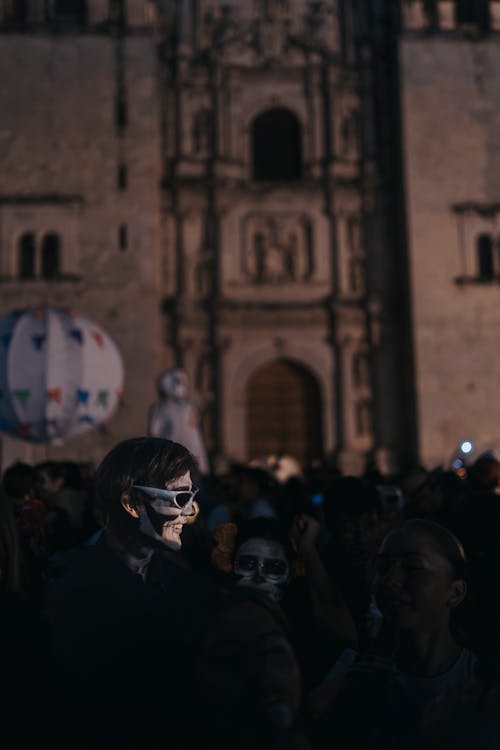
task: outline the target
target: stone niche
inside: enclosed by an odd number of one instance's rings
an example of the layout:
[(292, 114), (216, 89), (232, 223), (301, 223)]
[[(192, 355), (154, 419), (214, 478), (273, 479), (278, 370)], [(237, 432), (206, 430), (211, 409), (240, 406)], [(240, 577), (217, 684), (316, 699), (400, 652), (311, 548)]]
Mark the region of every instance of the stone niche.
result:
[(317, 206), (307, 213), (300, 209), (299, 201), (288, 200), (289, 206), (284, 199), (272, 201), (276, 204), (273, 211), (257, 205), (239, 205), (229, 212), (222, 224), (222, 264), (223, 286), (227, 297), (251, 301), (275, 301), (279, 300), (310, 301), (328, 292), (330, 277), (330, 236), (328, 222)]
[(309, 280), (314, 272), (314, 262), (312, 242), (312, 229), (310, 220), (306, 216), (289, 213), (268, 214), (264, 213), (254, 213), (243, 217), (241, 236), (242, 241), (240, 274), (248, 283), (260, 285), (267, 284), (301, 283)]

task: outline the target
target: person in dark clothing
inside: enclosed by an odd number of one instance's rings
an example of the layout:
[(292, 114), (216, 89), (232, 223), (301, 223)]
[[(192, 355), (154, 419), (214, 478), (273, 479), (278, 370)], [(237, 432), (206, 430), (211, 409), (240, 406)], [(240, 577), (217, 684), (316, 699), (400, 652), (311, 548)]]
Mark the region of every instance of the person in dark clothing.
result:
[(322, 553), (323, 562), (333, 582), (339, 589), (356, 625), (360, 650), (376, 635), (376, 625), (372, 618), (373, 601), (370, 584), (370, 566), (380, 541), (382, 529), (381, 519), (382, 511), (381, 499), (375, 486), (363, 479), (355, 477), (343, 477), (335, 480), (324, 491), (323, 511), (325, 524), (330, 538)]
[(196, 672), (196, 690), (201, 708), (201, 733), (196, 747), (201, 747), (203, 735), (209, 746), (216, 745), (223, 750), (231, 748), (273, 750), (295, 747), (308, 747), (296, 726), (301, 704), (303, 684), (293, 630), (281, 603), (288, 589), (296, 556), (287, 533), (275, 518), (259, 517), (244, 521), (238, 526), (233, 523), (220, 525), (216, 531), (212, 561), (220, 576), (221, 597), (218, 609), (203, 638), (201, 655)]
[(306, 740), (301, 734), (307, 720), (307, 707), (303, 702), (311, 686), (323, 678), (346, 644), (355, 643), (355, 629), (346, 607), (332, 588), (318, 556), (315, 544), (319, 526), (313, 518), (300, 514), (289, 529), (277, 519), (264, 516), (244, 520), (239, 524), (222, 524), (216, 531), (212, 559), (214, 566), (226, 576), (227, 595), (205, 636), (198, 675), (204, 713), (203, 730), (222, 748), (288, 748)]
[(190, 678), (204, 612), (210, 596), (209, 588), (184, 563), (181, 552), (183, 526), (196, 514), (194, 478), (196, 467), (193, 457), (184, 447), (165, 439), (148, 437), (131, 439), (118, 444), (103, 460), (96, 474), (96, 502), (107, 523), (106, 531), (95, 545), (87, 545), (77, 550), (65, 575), (49, 584), (45, 611), (51, 639), (51, 684), (47, 731), (51, 746), (70, 748), (142, 748), (146, 750), (159, 747), (182, 748), (187, 746), (185, 731), (192, 708), (190, 698)]
[(46, 534), (47, 506), (35, 496), (35, 470), (31, 465), (18, 461), (7, 468), (4, 472), (2, 478), (2, 488), (6, 496), (5, 500), (11, 505), (17, 526), (21, 558), (21, 572), (23, 587), (26, 593), (36, 598), (45, 582), (48, 556)]
[(22, 574), (22, 552), (13, 505), (0, 489), (0, 669), (0, 734), (5, 747), (20, 748), (32, 746), (29, 728), (36, 722), (36, 706), (38, 697), (45, 689), (45, 679), (46, 637), (37, 608), (26, 594)]

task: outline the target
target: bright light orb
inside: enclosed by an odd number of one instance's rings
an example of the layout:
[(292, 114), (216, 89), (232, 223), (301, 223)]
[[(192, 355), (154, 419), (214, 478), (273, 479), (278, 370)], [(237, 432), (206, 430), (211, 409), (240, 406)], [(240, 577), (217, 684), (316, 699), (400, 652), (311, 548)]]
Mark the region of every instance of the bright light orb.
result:
[(469, 454), (472, 452), (473, 446), (471, 442), (469, 441), (465, 441), (461, 443), (460, 448), (461, 452), (464, 454)]

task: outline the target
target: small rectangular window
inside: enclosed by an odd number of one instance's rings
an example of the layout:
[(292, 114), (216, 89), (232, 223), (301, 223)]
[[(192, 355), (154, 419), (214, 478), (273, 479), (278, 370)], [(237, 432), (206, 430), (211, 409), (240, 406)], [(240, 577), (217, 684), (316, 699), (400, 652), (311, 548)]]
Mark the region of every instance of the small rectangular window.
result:
[(3, 20), (6, 24), (19, 25), (26, 23), (28, 19), (28, 13), (27, 0), (5, 0), (3, 7)]
[(125, 24), (125, 5), (124, 0), (110, 0), (109, 5), (109, 18), (110, 22), (122, 26)]
[(487, 234), (480, 234), (477, 239), (477, 249), (478, 271), (478, 275), (481, 280), (488, 281), (493, 280), (495, 275), (494, 263), (493, 242), (492, 237)]
[(126, 190), (128, 186), (128, 172), (127, 165), (121, 163), (118, 167), (118, 174), (117, 178), (118, 188), (121, 192), (122, 191)]
[(460, 25), (473, 25), (478, 26), (484, 30), (488, 29), (489, 21), (489, 15), (488, 0), (455, 0), (455, 15), (456, 23)]
[(60, 241), (59, 236), (55, 233), (52, 232), (45, 235), (43, 239), (41, 251), (41, 265), (42, 277), (48, 279), (56, 278), (60, 272)]
[(115, 110), (115, 114), (116, 126), (118, 130), (123, 130), (127, 126), (128, 120), (128, 114), (127, 105), (123, 94), (119, 93), (116, 100)]
[(18, 244), (18, 277), (21, 279), (31, 279), (35, 277), (35, 235), (29, 232), (22, 235)]
[(78, 23), (84, 23), (86, 16), (86, 4), (85, 0), (55, 0), (51, 3), (53, 18), (56, 21)]
[(128, 245), (128, 238), (127, 225), (123, 224), (119, 226), (118, 235), (118, 241), (119, 249), (122, 251), (126, 250)]

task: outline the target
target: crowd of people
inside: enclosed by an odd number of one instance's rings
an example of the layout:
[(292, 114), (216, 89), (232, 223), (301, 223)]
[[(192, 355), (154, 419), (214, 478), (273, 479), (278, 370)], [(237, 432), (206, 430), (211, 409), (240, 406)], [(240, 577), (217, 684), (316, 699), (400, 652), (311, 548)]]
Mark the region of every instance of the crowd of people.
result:
[(34, 466), (18, 461), (4, 470), (0, 495), (1, 701), (0, 733), (11, 749), (45, 744), (56, 749), (119, 748), (191, 750), (214, 746), (223, 750), (391, 750), (500, 748), (500, 459), (487, 453), (459, 471), (442, 467), (388, 478), (368, 469), (364, 477), (345, 476), (327, 464), (284, 475), (270, 465), (233, 464), (217, 475), (203, 475), (189, 451), (179, 444), (159, 437), (140, 437), (118, 443), (96, 468), (72, 462), (48, 461)]

